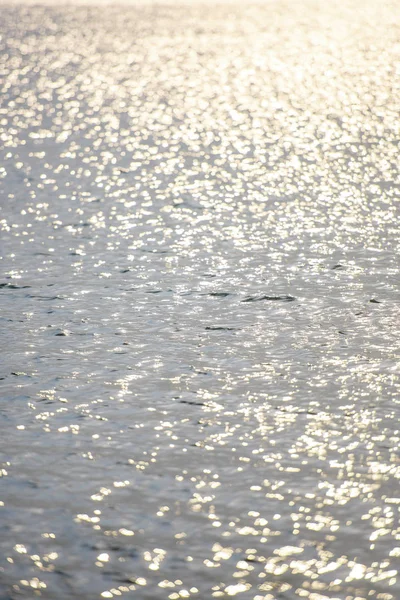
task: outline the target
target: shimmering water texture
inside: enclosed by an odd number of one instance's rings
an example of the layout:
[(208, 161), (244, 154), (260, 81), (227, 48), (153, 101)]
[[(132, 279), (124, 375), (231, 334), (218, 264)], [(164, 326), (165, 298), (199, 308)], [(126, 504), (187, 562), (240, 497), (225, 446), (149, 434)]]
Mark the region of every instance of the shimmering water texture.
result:
[(0, 600), (198, 599), (283, 600), (398, 600), (400, 596), (400, 462), (399, 263), (400, 4), (374, 0), (312, 3), (306, 0), (250, 6), (2, 6), (1, 11), (1, 280), (2, 369), (1, 373)]

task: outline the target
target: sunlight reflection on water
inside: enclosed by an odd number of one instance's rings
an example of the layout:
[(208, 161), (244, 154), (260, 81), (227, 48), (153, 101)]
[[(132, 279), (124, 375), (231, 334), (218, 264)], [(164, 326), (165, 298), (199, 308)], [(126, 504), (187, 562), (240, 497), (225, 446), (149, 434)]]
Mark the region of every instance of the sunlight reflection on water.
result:
[(369, 0), (341, 6), (304, 0), (245, 6), (35, 6), (2, 6), (0, 63), (4, 81), (0, 114), (1, 264), (2, 348), (1, 399), (0, 592), (4, 598), (72, 599), (129, 598), (171, 600), (239, 597), (243, 600), (367, 600), (397, 600), (400, 590), (397, 574), (399, 555), (399, 241), (399, 5)]

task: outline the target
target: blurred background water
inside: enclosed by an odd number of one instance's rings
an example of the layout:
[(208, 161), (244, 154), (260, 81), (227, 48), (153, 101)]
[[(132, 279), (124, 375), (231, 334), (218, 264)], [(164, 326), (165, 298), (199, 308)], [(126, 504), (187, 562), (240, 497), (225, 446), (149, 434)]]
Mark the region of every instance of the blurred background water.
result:
[(301, 0), (253, 4), (115, 5), (82, 4), (35, 6), (28, 3), (1, 5), (0, 211), (2, 364), (1, 368), (0, 599), (91, 600), (105, 598), (156, 600), (239, 598), (243, 600), (395, 600), (400, 597), (399, 458), (399, 254), (400, 4), (367, 0), (342, 3)]

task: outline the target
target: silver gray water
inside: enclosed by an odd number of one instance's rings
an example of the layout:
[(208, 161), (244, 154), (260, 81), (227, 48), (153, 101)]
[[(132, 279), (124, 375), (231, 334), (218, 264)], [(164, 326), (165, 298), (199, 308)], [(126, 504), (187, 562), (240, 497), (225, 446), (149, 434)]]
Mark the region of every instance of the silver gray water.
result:
[(0, 117), (1, 371), (0, 600), (215, 599), (237, 596), (241, 600), (397, 600), (400, 596), (399, 458), (400, 372), (399, 246), (400, 4), (376, 0), (336, 2), (281, 0), (251, 6), (206, 4), (116, 5), (9, 4), (0, 6), (0, 63), (2, 82)]

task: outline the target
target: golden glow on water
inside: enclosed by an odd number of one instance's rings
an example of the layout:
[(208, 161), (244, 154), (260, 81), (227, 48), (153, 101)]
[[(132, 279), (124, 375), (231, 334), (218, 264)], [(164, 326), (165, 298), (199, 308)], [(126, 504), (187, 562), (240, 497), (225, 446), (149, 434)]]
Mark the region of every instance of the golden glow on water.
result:
[(29, 6), (29, 2), (3, 6), (0, 27), (0, 66), (3, 82), (0, 116), (1, 271), (0, 288), (4, 359), (1, 374), (0, 597), (52, 600), (135, 598), (142, 600), (237, 598), (248, 600), (398, 600), (400, 593), (399, 399), (400, 395), (399, 290), (400, 213), (399, 206), (399, 4), (369, 0), (341, 3), (286, 0), (251, 5), (197, 5)]

